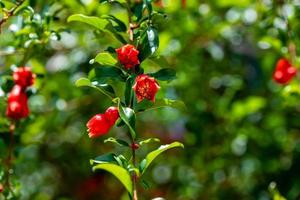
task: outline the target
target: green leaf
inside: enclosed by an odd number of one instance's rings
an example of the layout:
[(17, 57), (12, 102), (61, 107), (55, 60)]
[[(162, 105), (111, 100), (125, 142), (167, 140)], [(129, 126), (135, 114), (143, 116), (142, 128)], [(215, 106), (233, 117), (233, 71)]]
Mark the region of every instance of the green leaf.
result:
[(145, 159), (141, 162), (140, 167), (141, 173), (143, 174), (156, 157), (160, 155), (162, 153), (169, 149), (179, 147), (184, 148), (184, 145), (182, 143), (178, 142), (172, 142), (174, 143), (163, 145), (161, 145), (158, 149), (151, 152), (147, 155)]
[(108, 31), (109, 31), (109, 33), (122, 43), (125, 44), (127, 44), (128, 43), (121, 34), (118, 33), (118, 28), (117, 30), (115, 26), (113, 26), (112, 22), (108, 21), (110, 22), (106, 25), (105, 29)]
[(94, 172), (96, 170), (104, 170), (114, 175), (123, 185), (127, 190), (130, 195), (132, 196), (132, 182), (131, 177), (128, 171), (121, 167), (115, 164), (107, 163), (102, 163), (104, 164), (99, 164), (94, 167), (93, 168)]
[(116, 158), (115, 160), (116, 155), (113, 153), (109, 153), (107, 154), (103, 154), (105, 155), (98, 156), (94, 159), (92, 159), (90, 160), (90, 164), (92, 165), (96, 163), (98, 164), (103, 163), (109, 163), (116, 162)]
[(113, 66), (117, 64), (118, 62), (110, 53), (106, 52), (101, 52), (103, 53), (99, 53), (95, 58), (95, 61), (102, 65)]
[(152, 73), (148, 74), (158, 80), (163, 81), (170, 81), (176, 79), (176, 71), (170, 68), (164, 68), (154, 73)]
[(129, 144), (125, 141), (120, 139), (116, 139), (116, 138), (111, 137), (109, 138), (105, 140), (104, 139), (104, 143), (110, 142), (116, 144), (121, 145), (119, 146), (124, 146), (129, 147)]
[(134, 6), (133, 11), (134, 11), (133, 13), (137, 21), (140, 21), (141, 20), (143, 16), (143, 12), (145, 7), (143, 2), (138, 2), (140, 3), (136, 3)]
[(126, 32), (127, 30), (127, 28), (124, 22), (112, 15), (105, 15), (101, 17), (110, 21), (110, 22), (114, 22), (117, 26), (114, 26), (115, 30), (121, 32)]
[(102, 19), (98, 17), (92, 16), (88, 16), (81, 14), (75, 14), (68, 17), (67, 22), (74, 22), (72, 21), (82, 22), (92, 26), (100, 30), (106, 29), (105, 28), (109, 23), (110, 22), (105, 19)]
[(186, 106), (183, 101), (178, 100), (174, 100), (168, 99), (164, 98), (166, 99), (156, 99), (154, 104), (153, 102), (148, 100), (144, 100), (134, 106), (134, 109), (137, 111), (143, 111), (156, 109), (165, 107), (169, 107), (177, 109), (184, 111), (188, 110), (187, 109)]
[(125, 91), (125, 103), (127, 106), (131, 106), (129, 105), (133, 102), (131, 102), (133, 98), (133, 91), (132, 87), (135, 81), (136, 75), (133, 75), (129, 77), (128, 78), (126, 82)]
[(136, 119), (134, 110), (128, 107), (123, 107), (120, 102), (120, 99), (117, 99), (118, 103), (118, 108), (120, 117), (128, 127), (132, 138), (134, 139), (136, 138), (135, 123), (135, 119)]
[(141, 43), (138, 48), (140, 53), (139, 56), (140, 61), (142, 61), (148, 57), (149, 56), (155, 53), (159, 46), (159, 39), (157, 30), (154, 27), (150, 26), (143, 32), (143, 33), (141, 36)]
[(144, 7), (146, 7), (149, 13), (149, 15), (151, 15), (153, 10), (152, 7), (152, 0), (144, 0)]
[(90, 80), (105, 81), (108, 79), (112, 79), (122, 81), (126, 81), (126, 77), (122, 71), (121, 69), (114, 67), (100, 66), (102, 67), (96, 67), (92, 70), (89, 72), (89, 76), (88, 76)]
[(141, 146), (145, 144), (156, 142), (158, 142), (159, 144), (160, 140), (161, 139), (155, 138), (150, 138), (139, 142), (140, 147)]
[(107, 96), (112, 99), (115, 98), (115, 93), (113, 89), (110, 85), (106, 84), (98, 83), (100, 82), (96, 81), (91, 82), (89, 79), (85, 78), (81, 78), (77, 80), (75, 84), (78, 87), (82, 87), (86, 86), (87, 87), (91, 87), (96, 89)]

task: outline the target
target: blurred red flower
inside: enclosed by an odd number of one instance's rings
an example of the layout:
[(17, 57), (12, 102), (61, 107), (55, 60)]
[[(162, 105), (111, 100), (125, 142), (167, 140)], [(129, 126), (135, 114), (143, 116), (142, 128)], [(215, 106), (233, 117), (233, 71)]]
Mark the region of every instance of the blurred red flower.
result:
[(19, 85), (15, 85), (10, 93), (9, 92), (8, 99), (8, 104), (6, 112), (6, 116), (13, 119), (18, 120), (22, 118), (26, 118), (29, 114), (29, 110), (27, 102), (27, 97), (25, 92), (23, 88)]
[(36, 75), (32, 73), (30, 68), (28, 67), (19, 67), (13, 74), (13, 79), (15, 83), (15, 84), (19, 85), (23, 87), (27, 87), (32, 85), (34, 82)]
[(279, 59), (276, 65), (275, 72), (274, 70), (273, 77), (274, 81), (275, 81), (280, 84), (286, 84), (295, 76), (297, 72), (296, 68), (292, 66), (290, 62), (286, 59), (284, 58), (280, 58), (282, 59)]

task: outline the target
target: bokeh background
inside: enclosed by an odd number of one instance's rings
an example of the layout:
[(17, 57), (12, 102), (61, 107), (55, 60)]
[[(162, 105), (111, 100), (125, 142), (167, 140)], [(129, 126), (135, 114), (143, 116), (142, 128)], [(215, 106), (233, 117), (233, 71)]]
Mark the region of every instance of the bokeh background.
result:
[[(163, 90), (157, 95), (184, 101), (187, 107), (186, 111), (169, 108), (146, 112), (138, 116), (138, 130), (140, 138), (153, 137), (160, 137), (164, 144), (178, 139), (186, 145), (184, 150), (173, 150), (160, 157), (151, 168), (145, 178), (149, 183), (150, 189), (141, 189), (142, 199), (149, 199), (160, 196), (170, 200), (212, 200), (216, 199), (265, 200), (273, 198), (268, 189), (271, 182), (275, 182), (280, 193), (288, 199), (300, 199), (300, 193), (300, 93), (299, 80), (293, 80), (288, 86), (280, 86), (273, 82), (272, 75), (276, 62), (280, 57), (289, 56), (288, 45), (291, 41), (297, 46), (300, 41), (300, 0), (262, 0), (258, 1), (242, 0), (223, 0), (207, 1), (187, 0), (185, 7), (180, 0), (163, 0), (163, 8), (157, 4), (154, 9), (165, 12), (167, 18), (157, 18), (156, 23), (160, 38), (159, 54), (166, 58), (161, 67), (170, 67), (176, 69), (178, 79), (166, 84), (161, 82)], [(111, 136), (124, 137), (124, 129), (115, 127), (107, 136), (93, 140), (88, 138), (85, 125), (90, 117), (105, 110), (110, 103), (109, 99), (98, 92), (90, 89), (75, 87), (74, 82), (80, 77), (87, 76), (87, 72), (96, 65), (88, 62), (98, 54), (109, 46), (117, 47), (121, 45), (108, 35), (94, 30), (90, 27), (79, 23), (67, 23), (67, 17), (76, 13), (99, 16), (103, 14), (114, 14), (127, 23), (127, 11), (117, 5), (101, 4), (95, 0), (29, 0), (25, 3), (34, 9), (33, 21), (28, 20), (31, 11), (11, 18), (3, 27), (0, 36), (0, 79), (2, 87), (0, 91), (0, 156), (3, 162), (8, 144), (7, 123), (5, 119), (5, 92), (8, 86), (6, 76), (11, 74), (11, 69), (21, 62), (25, 53), (31, 57), (27, 63), (39, 76), (29, 101), (32, 113), (29, 119), (21, 122), (15, 136), (14, 182), (22, 200), (69, 200), (128, 199), (125, 191), (115, 178), (104, 172), (92, 173), (89, 159), (110, 151), (121, 151), (125, 150), (103, 142), (104, 138)], [(150, 71), (156, 68), (151, 62), (144, 64), (145, 71)], [(123, 90), (118, 84), (114, 83), (115, 90)], [(137, 153), (142, 157), (147, 149)], [(297, 57), (295, 64), (299, 63)]]

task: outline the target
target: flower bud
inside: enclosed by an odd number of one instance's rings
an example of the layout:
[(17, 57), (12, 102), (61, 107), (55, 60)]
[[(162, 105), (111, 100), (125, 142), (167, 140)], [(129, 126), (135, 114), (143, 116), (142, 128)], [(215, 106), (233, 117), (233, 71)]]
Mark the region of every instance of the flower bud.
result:
[(136, 150), (140, 147), (138, 143), (132, 143), (131, 146), (132, 149)]
[(90, 138), (92, 138), (104, 135), (108, 133), (111, 127), (111, 125), (109, 121), (106, 118), (104, 114), (97, 114), (90, 119), (86, 125), (88, 129), (88, 134)]
[(15, 84), (19, 85), (24, 88), (25, 87), (31, 86), (34, 82), (36, 75), (32, 73), (30, 68), (28, 67), (19, 67), (13, 74), (13, 79), (15, 83)]
[(114, 125), (116, 121), (119, 117), (119, 112), (117, 107), (112, 107), (114, 106), (110, 107), (105, 111), (105, 117), (107, 120), (111, 125), (112, 126)]
[(116, 49), (116, 51), (118, 55), (118, 59), (119, 61), (126, 69), (130, 69), (135, 67), (136, 65), (140, 64), (138, 57), (139, 51), (132, 45), (128, 44)]
[(28, 117), (29, 113), (29, 110), (27, 102), (27, 97), (25, 92), (21, 86), (19, 85), (15, 85), (10, 93), (9, 92), (8, 99), (8, 103), (6, 112), (6, 116), (13, 119), (17, 120)]
[(158, 83), (157, 82), (154, 78), (144, 74), (143, 74), (136, 77), (135, 83), (133, 86), (133, 88), (136, 94), (138, 102), (142, 101), (143, 99), (147, 99), (152, 101), (155, 102), (155, 96), (157, 92), (160, 88)]
[(276, 65), (275, 72), (274, 70), (273, 77), (274, 81), (275, 81), (280, 84), (286, 84), (295, 76), (297, 72), (296, 68), (292, 66), (290, 62), (286, 59), (284, 58), (280, 58), (282, 59), (279, 59)]

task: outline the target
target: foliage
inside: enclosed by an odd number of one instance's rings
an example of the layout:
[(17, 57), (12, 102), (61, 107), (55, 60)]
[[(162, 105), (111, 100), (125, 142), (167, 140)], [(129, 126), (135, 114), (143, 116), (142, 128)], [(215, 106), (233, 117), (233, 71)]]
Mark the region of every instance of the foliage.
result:
[[(155, 103), (159, 107), (173, 103), (163, 98), (182, 99), (187, 108), (179, 102), (179, 110), (168, 108), (151, 110), (152, 102), (143, 102), (135, 110), (138, 117), (136, 131), (145, 138), (150, 137), (160, 138), (162, 144), (179, 140), (186, 145), (184, 151), (176, 150), (157, 158), (156, 165), (150, 165), (147, 173), (143, 175), (145, 190), (141, 191), (145, 200), (160, 195), (167, 199), (272, 199), (274, 194), (268, 191), (269, 184), (273, 181), (277, 183), (276, 198), (297, 199), (300, 193), (299, 170), (300, 153), (298, 135), (299, 125), (299, 80), (295, 79), (285, 86), (274, 83), (272, 76), (277, 60), (282, 57), (292, 58), (289, 45), (292, 41), (296, 46), (296, 59), (292, 62), (299, 70), (299, 6), (297, 1), (235, 1), (218, 0), (214, 1), (187, 1), (186, 8), (182, 9), (180, 1), (164, 1), (163, 9), (158, 2), (154, 4), (152, 18), (154, 25), (140, 33), (145, 41), (143, 48), (157, 47), (144, 38), (150, 33), (159, 34), (159, 47), (153, 55), (144, 60), (142, 67), (152, 76), (159, 80), (162, 88)], [(11, 68), (26, 62), (39, 76), (29, 99), (32, 115), (21, 122), (15, 133), (14, 186), (22, 199), (100, 199), (128, 199), (125, 189), (109, 175), (100, 171), (92, 174), (87, 158), (96, 157), (104, 152), (122, 152), (127, 148), (122, 141), (128, 139), (120, 128), (114, 128), (107, 138), (116, 135), (120, 141), (109, 139), (103, 145), (100, 140), (92, 141), (87, 138), (85, 122), (100, 110), (105, 110), (112, 100), (98, 90), (107, 91), (107, 84), (113, 87), (108, 90), (113, 99), (124, 94), (126, 75), (120, 68), (113, 67), (116, 58), (114, 50), (122, 45), (128, 36), (122, 24), (128, 24), (127, 11), (123, 7), (125, 1), (115, 1), (111, 4), (106, 1), (75, 1), (65, 0), (57, 1), (27, 0), (2, 26), (0, 45), (0, 139), (0, 151), (1, 163), (5, 157), (9, 139), (7, 132), (9, 123), (4, 116), (6, 105), (6, 94), (11, 88)], [(67, 22), (69, 16), (79, 13), (85, 16), (96, 16), (98, 22), (85, 25), (79, 22)], [(158, 142), (146, 143), (139, 142), (147, 149), (138, 151), (139, 157), (146, 157), (146, 153), (158, 146)], [(133, 12), (137, 20), (146, 20), (141, 26), (147, 28), (147, 16), (143, 19), (138, 6)], [(92, 85), (96, 90), (89, 87), (75, 88), (75, 82), (81, 77), (86, 77), (82, 83)], [(9, 10), (14, 7), (13, 1), (1, 0)], [(170, 68), (176, 72), (177, 81), (172, 70), (160, 75), (161, 68)], [(116, 21), (110, 15), (116, 16), (121, 22)], [(115, 164), (123, 161), (120, 157)], [(104, 51), (106, 58), (100, 56)]]

